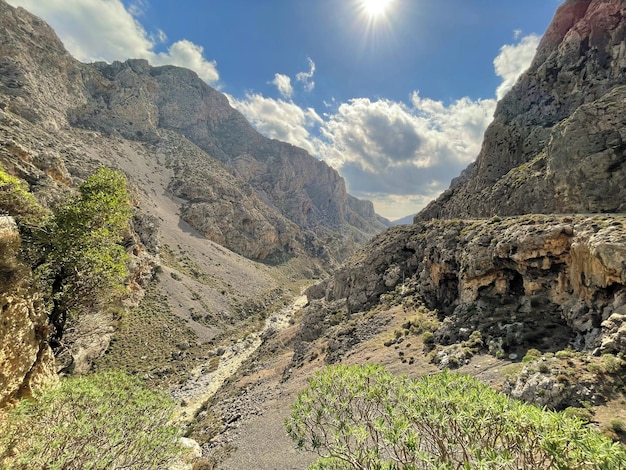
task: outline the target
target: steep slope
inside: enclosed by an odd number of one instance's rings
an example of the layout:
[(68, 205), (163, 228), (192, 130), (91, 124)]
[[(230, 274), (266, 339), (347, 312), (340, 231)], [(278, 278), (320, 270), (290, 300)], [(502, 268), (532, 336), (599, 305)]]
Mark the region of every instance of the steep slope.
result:
[(512, 90), (498, 103), (493, 122), (485, 133), (482, 149), (474, 163), (435, 201), (418, 214), (417, 219), (491, 216), (495, 214), (621, 212), (626, 211), (626, 199), (622, 182), (626, 176), (626, 24), (626, 5), (621, 0), (566, 0), (560, 7), (541, 41), (531, 66), (520, 78)]

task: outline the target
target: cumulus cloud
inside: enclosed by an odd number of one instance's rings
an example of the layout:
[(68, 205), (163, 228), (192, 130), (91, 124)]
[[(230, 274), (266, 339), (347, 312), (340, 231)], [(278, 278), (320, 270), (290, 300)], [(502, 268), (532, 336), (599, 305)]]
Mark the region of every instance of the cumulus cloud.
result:
[(309, 63), (309, 72), (301, 72), (296, 75), (296, 80), (302, 83), (305, 91), (310, 92), (314, 89), (315, 85), (313, 79), (314, 73), (315, 75), (316, 68), (315, 64), (311, 58), (307, 58)]
[(329, 116), (321, 128), (323, 142), (317, 147), (321, 157), (340, 170), (347, 180), (349, 188), (358, 196), (370, 193), (408, 196), (413, 194), (431, 198), (446, 188), (451, 179), (459, 174), (462, 169), (475, 158), (480, 148), (483, 132), (491, 120), (495, 104), (494, 100), (473, 101), (467, 98), (460, 99), (447, 106), (441, 102), (420, 97), (418, 92), (414, 92), (411, 98), (412, 106), (385, 100), (372, 101), (364, 98), (352, 100), (339, 106), (337, 112)]
[(316, 140), (309, 131), (322, 123), (322, 119), (313, 108), (304, 109), (294, 103), (265, 97), (259, 94), (247, 94), (244, 100), (238, 100), (229, 95), (230, 103), (243, 114), (257, 130), (268, 137), (285, 141), (302, 148), (316, 156)]
[(215, 84), (219, 79), (216, 62), (205, 59), (202, 47), (186, 40), (177, 41), (170, 46), (167, 52), (155, 53), (155, 47), (167, 38), (162, 31), (157, 31), (156, 36), (149, 34), (135, 18), (143, 13), (148, 6), (145, 0), (134, 0), (127, 9), (120, 0), (8, 0), (12, 5), (23, 7), (46, 20), (55, 30), (70, 53), (79, 60), (87, 62), (102, 60), (110, 62), (116, 60), (125, 60), (129, 58), (145, 58), (154, 65), (172, 64), (192, 69), (206, 82)]
[[(530, 66), (540, 40), (538, 35), (532, 34), (522, 38), (517, 44), (502, 46), (498, 55), (494, 60), (494, 66), (497, 75), (503, 79), (502, 84), (496, 89), (496, 95), (498, 100), (502, 98), (514, 85), (520, 75)], [(521, 32), (515, 31), (515, 38), (518, 39)]]
[[(303, 148), (337, 169), (346, 180), (349, 191), (355, 196), (372, 200), (378, 212), (392, 219), (416, 212), (448, 187), (450, 181), (475, 159), (480, 150), (484, 132), (492, 119), (496, 104), (496, 99), (473, 100), (465, 96), (448, 104), (422, 96), (417, 90), (410, 95), (409, 104), (385, 100), (355, 99), (339, 104), (334, 99), (325, 104), (327, 110), (322, 119), (313, 109), (304, 110), (291, 101), (275, 100), (253, 94), (234, 104), (261, 132), (270, 137), (281, 139)], [(519, 76), (530, 65), (539, 41), (536, 35), (521, 37), (521, 32), (516, 32), (517, 44), (503, 46), (494, 61), (495, 73), (503, 79), (495, 94), (499, 99), (511, 88)], [(310, 72), (296, 77), (298, 81), (311, 80), (316, 67), (312, 61)]]
[(273, 81), (268, 82), (275, 85), (282, 96), (286, 98), (291, 98), (293, 94), (293, 87), (291, 83), (291, 78), (285, 74), (276, 73)]

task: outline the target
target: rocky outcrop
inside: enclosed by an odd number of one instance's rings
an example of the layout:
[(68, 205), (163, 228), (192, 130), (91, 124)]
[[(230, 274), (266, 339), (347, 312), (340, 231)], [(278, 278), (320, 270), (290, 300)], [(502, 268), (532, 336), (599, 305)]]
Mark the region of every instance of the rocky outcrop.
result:
[(626, 175), (626, 6), (621, 0), (567, 0), (559, 8), (551, 24), (542, 39), (530, 68), (519, 79), (515, 86), (498, 104), (492, 124), (486, 130), (482, 148), (476, 160), (440, 197), (415, 217), (420, 221), (435, 218), (476, 217), (533, 213), (565, 213), (626, 212), (626, 196), (621, 183)]
[(18, 261), (18, 255), (20, 244), (20, 236), (12, 217), (0, 217), (0, 305), (2, 313), (0, 320), (0, 390), (0, 406), (11, 400), (31, 395), (33, 391), (54, 380), (56, 376), (55, 363), (52, 352), (46, 341), (49, 327), (46, 312), (42, 305), (41, 298), (30, 286), (30, 271)]
[(536, 215), (500, 220), (465, 220), (421, 222), (411, 226), (396, 227), (375, 238), (368, 247), (353, 257), (328, 280), (310, 289), (307, 294), (311, 300), (320, 299), (332, 303), (344, 299), (348, 313), (364, 311), (378, 304), (383, 293), (415, 296), (428, 307), (439, 311), (443, 324), (435, 334), (440, 343), (449, 344), (467, 340), (474, 330), (480, 330), (487, 345), (493, 340), (504, 353), (532, 347), (544, 350), (563, 348), (570, 344), (580, 348), (594, 349), (599, 347), (603, 352), (625, 352), (623, 319), (626, 312), (626, 219), (603, 216), (540, 216)]

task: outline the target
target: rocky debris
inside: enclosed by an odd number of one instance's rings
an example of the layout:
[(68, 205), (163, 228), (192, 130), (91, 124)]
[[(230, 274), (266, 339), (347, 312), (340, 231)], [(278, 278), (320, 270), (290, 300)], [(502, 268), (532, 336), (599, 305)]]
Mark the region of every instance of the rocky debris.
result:
[(626, 208), (622, 182), (626, 174), (626, 112), (626, 26), (626, 6), (621, 0), (567, 0), (560, 6), (542, 40), (530, 68), (519, 78), (515, 86), (498, 104), (493, 121), (486, 131), (481, 152), (460, 178), (456, 179), (448, 190), (415, 217), (419, 220), (438, 218), (475, 217), (532, 213), (562, 213), (625, 212)]
[(525, 364), (518, 373), (513, 374), (506, 379), (502, 386), (502, 391), (513, 398), (558, 410), (563, 410), (569, 407), (580, 408), (588, 408), (603, 404), (613, 395), (612, 391), (623, 389), (622, 385), (624, 361), (611, 354), (604, 354), (600, 357), (591, 356), (569, 350), (564, 350), (553, 354), (549, 353), (530, 361), (524, 360)]
[[(606, 352), (625, 352), (622, 318), (626, 301), (626, 218), (606, 216), (526, 216), (511, 219), (433, 221), (392, 228), (375, 239), (337, 271), (333, 277), (306, 291), (312, 305), (318, 298), (337, 307), (339, 301), (346, 315), (365, 311), (377, 305), (384, 293), (414, 295), (430, 309), (438, 311), (442, 323), (435, 333), (438, 343), (451, 344), (467, 340), (473, 331), (480, 331), (485, 345), (494, 344), (494, 349), (510, 355), (525, 347), (535, 347), (541, 350), (564, 349), (568, 344), (591, 350), (603, 346)], [(324, 328), (325, 317), (317, 306), (310, 308), (303, 321), (306, 326), (309, 314), (317, 328)], [(304, 328), (311, 334), (316, 330)]]
[(56, 379), (55, 361), (51, 350), (46, 341), (49, 328), (48, 319), (40, 297), (31, 287), (31, 275), (28, 269), (20, 264), (17, 257), (20, 245), (20, 236), (12, 217), (0, 217), (0, 305), (2, 313), (0, 320), (0, 400), (0, 406), (11, 400), (31, 395), (33, 391)]

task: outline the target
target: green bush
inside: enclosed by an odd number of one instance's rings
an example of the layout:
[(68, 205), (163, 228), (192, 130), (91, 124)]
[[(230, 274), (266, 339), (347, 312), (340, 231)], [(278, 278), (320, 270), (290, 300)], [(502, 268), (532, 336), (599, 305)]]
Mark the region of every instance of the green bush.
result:
[(138, 379), (119, 372), (108, 372), (89, 376), (64, 380), (58, 388), (46, 391), (34, 400), (24, 400), (14, 409), (7, 412), (6, 420), (0, 422), (0, 469), (34, 469), (57, 469), (150, 469), (165, 465), (179, 455), (180, 449), (177, 443), (178, 429), (168, 424), (172, 416), (173, 402), (163, 394), (147, 389)]
[(393, 376), (378, 365), (361, 366), (334, 366), (316, 373), (305, 390), (300, 393), (285, 424), (288, 433), (299, 448), (317, 452), (321, 457), (310, 469), (455, 469), (459, 468), (504, 469), (622, 469), (626, 464), (626, 452), (617, 444), (585, 426), (581, 420), (511, 400), (468, 376), (447, 371), (414, 379)]
[(0, 169), (0, 212), (5, 212), (9, 215), (14, 216), (18, 221), (27, 222), (31, 222), (45, 215), (46, 211), (41, 207), (36, 199), (29, 191), (25, 182), (15, 177), (9, 175), (4, 171)]
[(617, 433), (626, 433), (626, 422), (623, 420), (619, 418), (615, 418), (611, 419), (610, 424), (612, 430)]
[(527, 363), (532, 362), (540, 358), (541, 358), (542, 354), (539, 350), (535, 349), (529, 349), (526, 353), (522, 360), (523, 363)]
[(619, 358), (612, 354), (603, 354), (602, 359), (604, 366), (606, 372), (610, 374), (614, 374), (619, 372), (623, 365), (623, 361)]

